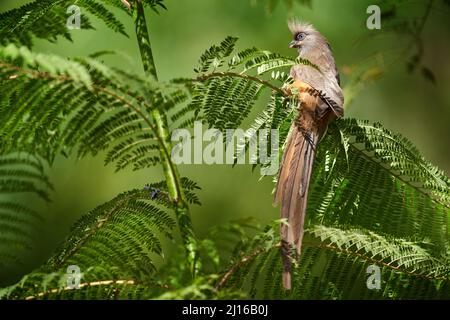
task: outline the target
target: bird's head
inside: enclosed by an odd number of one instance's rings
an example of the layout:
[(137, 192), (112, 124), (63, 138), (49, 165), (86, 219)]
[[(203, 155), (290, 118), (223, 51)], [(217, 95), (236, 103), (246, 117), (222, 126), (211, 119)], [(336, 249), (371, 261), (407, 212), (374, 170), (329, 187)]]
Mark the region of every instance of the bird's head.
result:
[(289, 48), (297, 48), (300, 53), (309, 51), (309, 49), (319, 47), (327, 43), (326, 39), (310, 24), (308, 23), (301, 22), (297, 20), (291, 20), (288, 24), (290, 30), (293, 35), (293, 40), (289, 44)]

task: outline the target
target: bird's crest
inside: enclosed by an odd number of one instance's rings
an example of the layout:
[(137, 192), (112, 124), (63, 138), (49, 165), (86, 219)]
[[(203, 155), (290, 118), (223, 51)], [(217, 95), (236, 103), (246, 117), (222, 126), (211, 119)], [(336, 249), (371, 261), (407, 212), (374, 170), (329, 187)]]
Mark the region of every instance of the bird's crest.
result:
[(288, 26), (293, 35), (303, 32), (309, 34), (313, 33), (317, 33), (317, 31), (313, 26), (312, 24), (295, 19), (293, 19), (288, 22)]

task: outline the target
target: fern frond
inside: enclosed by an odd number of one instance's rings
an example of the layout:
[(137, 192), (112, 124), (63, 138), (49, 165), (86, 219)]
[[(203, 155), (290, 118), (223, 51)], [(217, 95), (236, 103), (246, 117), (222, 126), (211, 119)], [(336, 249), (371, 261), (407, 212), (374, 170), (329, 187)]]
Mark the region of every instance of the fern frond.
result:
[[(331, 221), (338, 217), (340, 224), (355, 223), (356, 226), (376, 230), (385, 230), (397, 236), (402, 237), (412, 234), (419, 234), (424, 237), (428, 236), (442, 245), (447, 242), (449, 195), (449, 179), (439, 170), (424, 159), (408, 140), (383, 128), (379, 124), (374, 125), (356, 120), (340, 120), (336, 127), (332, 126), (324, 142), (320, 144), (317, 164), (311, 187), (308, 215), (313, 216), (315, 211), (318, 221)], [(233, 85), (239, 83), (241, 77), (262, 85), (261, 87), (272, 88), (272, 84), (258, 77), (254, 80), (247, 75), (227, 72), (215, 72), (203, 76), (203, 81), (194, 88), (192, 107), (197, 118), (204, 118), (215, 128), (235, 127), (241, 123), (244, 118), (232, 117), (234, 112), (224, 111), (224, 106), (231, 104), (239, 107), (239, 97), (246, 94), (245, 90), (236, 89), (231, 95)], [(263, 128), (279, 129), (282, 143), (289, 129), (291, 116), (295, 115), (291, 99), (274, 88), (269, 105), (251, 126), (255, 130)], [(247, 65), (251, 68), (259, 63), (259, 50), (249, 49), (234, 59), (236, 64)], [(257, 94), (241, 111), (246, 116), (257, 98)], [(275, 57), (262, 53), (264, 64)], [(252, 55), (256, 55), (256, 63), (251, 59)], [(246, 144), (240, 148), (245, 151)], [(222, 87), (227, 89), (222, 92)]]
[(17, 192), (34, 192), (46, 200), (50, 200), (46, 189), (52, 189), (53, 187), (48, 178), (45, 174), (41, 162), (30, 157), (25, 158), (12, 154), (1, 158), (0, 159), (0, 193), (4, 193), (8, 192), (12, 193)]
[[(409, 292), (401, 291), (398, 284), (407, 282), (410, 288), (418, 287), (418, 295), (445, 297), (445, 292), (439, 289), (448, 282), (448, 272), (443, 261), (448, 261), (448, 257), (442, 254), (449, 247), (448, 227), (449, 194), (450, 186), (448, 177), (422, 157), (416, 148), (406, 139), (383, 128), (378, 124), (372, 125), (367, 122), (349, 119), (337, 122), (330, 127), (329, 133), (320, 144), (309, 194), (307, 220), (307, 227), (321, 226), (329, 232), (341, 232), (348, 247), (344, 253), (337, 245), (331, 253), (319, 248), (307, 248), (301, 258), (300, 268), (297, 274), (303, 286), (291, 297), (334, 298), (352, 297), (355, 292), (360, 292), (362, 297), (416, 297)], [(238, 101), (249, 91), (241, 84), (252, 83), (258, 87), (258, 93), (267, 87), (271, 92), (271, 100), (267, 107), (252, 125), (253, 129), (279, 129), (282, 143), (285, 139), (295, 113), (296, 102), (270, 82), (274, 80), (286, 83), (291, 81), (282, 70), (294, 63), (302, 63), (314, 68), (308, 61), (294, 61), (256, 49), (247, 49), (235, 55), (228, 63), (228, 70), (213, 70), (198, 77), (189, 87), (193, 96), (191, 104), (180, 111), (182, 117), (192, 111), (194, 119), (205, 119), (210, 126), (221, 129), (239, 126), (257, 101), (259, 94), (245, 97), (248, 104), (241, 106)], [(261, 286), (265, 288), (264, 296), (286, 297), (281, 287), (281, 265), (278, 235), (272, 228), (246, 244), (239, 242), (233, 252), (233, 264), (217, 284), (220, 289), (225, 283), (245, 289), (251, 296), (255, 296)], [(384, 274), (389, 276), (388, 290), (382, 294), (364, 291), (364, 280), (357, 290), (352, 288), (351, 275), (357, 274), (365, 276), (363, 266), (367, 266), (368, 261), (380, 265)], [(243, 116), (233, 116), (233, 110), (226, 109), (229, 104), (235, 107)], [(271, 71), (271, 80), (264, 80), (261, 76)], [(215, 65), (222, 69), (226, 60), (222, 59)], [(379, 239), (375, 248), (370, 246), (375, 238)], [(338, 241), (331, 236), (321, 240)], [(245, 151), (248, 143), (241, 146), (241, 152)], [(334, 273), (331, 266), (335, 267), (340, 273)], [(423, 292), (421, 288), (428, 288), (429, 292)], [(247, 73), (256, 72), (256, 77)], [(242, 68), (240, 73), (233, 69)]]
[[(152, 203), (149, 194), (144, 190), (134, 190), (122, 194), (110, 201), (98, 207), (81, 218), (74, 226), (71, 234), (54, 256), (47, 264), (46, 268), (50, 270), (56, 270), (64, 266), (73, 265), (78, 265), (82, 270), (103, 263), (110, 266), (114, 266), (122, 270), (126, 270), (138, 279), (142, 276), (148, 277), (154, 269), (154, 255), (162, 255), (162, 246), (157, 234), (161, 234), (167, 237), (171, 237), (170, 231), (175, 225), (174, 220), (166, 213)], [(128, 259), (123, 259), (124, 255)]]
[[(268, 72), (276, 69), (285, 68), (289, 68), (293, 66), (296, 62), (296, 60), (291, 58), (285, 57), (284, 56), (266, 51), (256, 51), (250, 56), (243, 60), (240, 59), (236, 60), (234, 58), (230, 61), (229, 65), (231, 69), (234, 69), (241, 66), (243, 67), (242, 73), (247, 73), (255, 70), (258, 75), (262, 75)], [(308, 61), (309, 65), (315, 66)], [(241, 56), (238, 52), (237, 57)], [(301, 60), (306, 62), (308, 60)]]
[(80, 274), (79, 285), (75, 288), (67, 286), (73, 284), (72, 275), (68, 273), (64, 270), (50, 273), (34, 272), (26, 276), (17, 284), (6, 288), (0, 289), (0, 299), (41, 300), (63, 300), (67, 299), (84, 300), (92, 300), (149, 299), (153, 295), (166, 289), (165, 287), (153, 282), (142, 282), (133, 278), (122, 271), (116, 268), (103, 265), (98, 265), (85, 270)]
[[(68, 6), (64, 7), (59, 5), (66, 1), (43, 1), (35, 1), (22, 6), (0, 14), (0, 44), (5, 45), (12, 43), (20, 45), (25, 45), (31, 47), (33, 42), (33, 38), (35, 37), (52, 41), (56, 40), (57, 36), (62, 36), (70, 41), (71, 37), (69, 30), (66, 26), (67, 17), (66, 12)], [(86, 24), (82, 26), (87, 29), (93, 29), (83, 15)]]
[(142, 1), (144, 5), (144, 6), (148, 6), (152, 8), (151, 9), (158, 13), (157, 8), (158, 10), (158, 7), (162, 8), (167, 10), (167, 8), (164, 3), (164, 0), (144, 0)]
[(249, 113), (254, 104), (261, 92), (262, 85), (247, 79), (240, 78), (234, 79), (230, 77), (225, 79), (210, 79), (207, 83), (199, 85), (196, 89), (190, 108), (197, 110), (201, 110), (205, 113), (203, 117), (197, 117), (197, 119), (205, 119), (211, 127), (221, 130), (238, 126)]
[[(70, 30), (66, 27), (66, 22), (69, 17), (66, 10), (75, 2), (67, 0), (41, 0), (34, 1), (23, 6), (0, 14), (0, 45), (6, 45), (12, 43), (19, 45), (25, 45), (30, 48), (33, 43), (33, 38), (45, 39), (51, 41), (55, 41), (59, 35), (71, 41)], [(81, 12), (85, 11), (95, 16), (106, 24), (111, 29), (116, 32), (126, 35), (124, 25), (116, 18), (114, 14), (98, 1), (90, 0), (79, 0), (75, 4), (80, 7)], [(93, 29), (88, 17), (82, 13), (80, 17), (81, 23), (81, 28), (86, 30)], [(113, 4), (113, 2), (102, 0), (104, 4)]]
[[(162, 278), (155, 278), (155, 258), (165, 256), (162, 249), (161, 236), (172, 239), (172, 230), (175, 224), (174, 220), (165, 212), (167, 208), (173, 209), (175, 205), (169, 198), (166, 181), (146, 185), (145, 189), (129, 191), (98, 207), (81, 218), (73, 227), (70, 235), (44, 266), (26, 276), (17, 284), (0, 290), (0, 299), (148, 299), (156, 297), (169, 290), (175, 290), (179, 288), (172, 288), (170, 283), (164, 283)], [(65, 270), (70, 266), (80, 267), (80, 281), (77, 289), (72, 289), (67, 285), (75, 283), (68, 277), (74, 275)], [(186, 178), (182, 178), (183, 187), (192, 192), (199, 188), (195, 182)]]
[(426, 250), (423, 246), (430, 245), (425, 242), (420, 246), (421, 242), (383, 236), (370, 231), (358, 230), (346, 230), (317, 225), (308, 230), (313, 236), (321, 240), (322, 243), (317, 246), (349, 254), (392, 269), (420, 278), (450, 281), (450, 266), (446, 265), (442, 258), (435, 257)]
[[(236, 287), (253, 297), (276, 298), (326, 299), (335, 298), (346, 299), (354, 297), (365, 298), (403, 298), (426, 298), (435, 297), (448, 298), (448, 288), (450, 284), (450, 270), (447, 264), (448, 254), (444, 256), (435, 256), (419, 242), (385, 236), (365, 230), (334, 228), (316, 225), (306, 231), (303, 253), (299, 261), (294, 263), (294, 270), (293, 288), (291, 292), (284, 291), (281, 286), (281, 278), (282, 266), (277, 223), (249, 240), (243, 247), (240, 243), (240, 254), (231, 262), (231, 266), (217, 283), (217, 287)], [(366, 286), (367, 278), (366, 268), (370, 265), (376, 265), (381, 269), (382, 290), (371, 290)], [(424, 286), (428, 287), (429, 291), (415, 291)], [(404, 290), (405, 285), (410, 290)]]
[[(379, 125), (374, 125), (349, 119), (340, 121), (330, 128), (330, 133), (319, 148), (310, 191), (308, 213), (314, 222), (329, 225), (350, 225), (378, 232), (382, 230), (386, 233), (403, 238), (413, 235), (423, 239), (428, 237), (439, 249), (449, 243), (448, 230), (450, 226), (448, 219), (449, 206), (448, 208), (449, 181), (446, 176), (422, 157), (406, 139), (390, 132)], [(339, 131), (348, 143), (348, 149), (345, 153), (343, 148), (335, 146), (340, 144)], [(330, 157), (335, 157), (335, 165), (328, 165)]]
[(6, 151), (15, 149), (19, 146), (29, 152), (38, 154), (51, 162), (57, 153), (69, 154), (78, 148), (78, 155), (96, 154), (101, 151), (108, 150), (106, 163), (115, 162), (117, 170), (130, 166), (136, 170), (160, 163), (158, 148), (164, 141), (158, 132), (150, 112), (157, 107), (169, 111), (186, 99), (186, 93), (178, 87), (157, 84), (143, 81), (137, 90), (130, 87), (124, 79), (124, 73), (117, 72), (92, 59), (76, 59), (71, 61), (52, 55), (34, 54), (27, 49), (10, 45), (0, 49), (0, 78), (2, 83), (0, 105), (0, 127), (3, 133), (0, 142), (0, 148)]
[(387, 169), (392, 175), (414, 187), (421, 192), (427, 194), (431, 192), (436, 200), (450, 207), (450, 179), (440, 170), (426, 161), (414, 145), (408, 140), (397, 134), (393, 134), (384, 128), (378, 123), (372, 125), (367, 121), (348, 120), (342, 123), (341, 129), (347, 135), (352, 138), (350, 143), (358, 150), (362, 152), (368, 157), (384, 163)]
[(99, 2), (94, 0), (78, 0), (77, 3), (80, 7), (85, 8), (88, 12), (92, 14), (105, 23), (108, 27), (114, 31), (122, 34), (127, 36), (124, 25), (118, 20), (112, 12), (111, 12)]
[[(314, 68), (319, 68), (307, 60), (301, 59), (294, 59), (254, 48), (244, 50), (233, 55), (233, 50), (237, 39), (228, 37), (218, 46), (214, 45), (204, 53), (200, 60), (200, 66), (195, 70), (200, 75), (194, 79), (183, 79), (192, 95), (192, 100), (190, 104), (180, 110), (175, 119), (189, 115), (193, 118), (182, 124), (186, 125), (190, 124), (195, 120), (205, 120), (210, 126), (221, 130), (238, 127), (248, 115), (261, 95), (264, 89), (281, 96), (286, 96), (280, 85), (272, 84), (273, 80), (278, 81), (288, 81), (288, 77), (282, 70), (286, 71), (295, 64), (301, 63)], [(262, 76), (271, 74), (271, 80), (265, 80)]]
[[(295, 270), (297, 284), (291, 295), (284, 295), (281, 286), (282, 263), (280, 258), (278, 230), (263, 233), (246, 244), (238, 244), (236, 259), (219, 282), (219, 287), (224, 285), (237, 286), (257, 297), (325, 299), (334, 298), (448, 298), (449, 279), (448, 258), (448, 210), (447, 202), (449, 189), (448, 178), (440, 171), (426, 161), (406, 139), (390, 132), (379, 125), (350, 119), (340, 121), (331, 127), (329, 133), (319, 147), (309, 197), (307, 217), (307, 233), (314, 239), (320, 238), (321, 244), (305, 239), (303, 252), (299, 262), (299, 269)], [(369, 290), (366, 286), (366, 269), (371, 263), (379, 266), (382, 271), (384, 291)], [(260, 124), (270, 126), (272, 117), (266, 117)], [(346, 147), (341, 145), (342, 138), (346, 143)], [(355, 274), (359, 283), (355, 284)], [(416, 181), (423, 181), (419, 186)]]
[(228, 57), (232, 52), (234, 48), (235, 44), (238, 39), (234, 37), (228, 37), (222, 41), (219, 45), (213, 45), (211, 48), (204, 52), (200, 58), (199, 65), (194, 71), (198, 73), (204, 73), (212, 68), (214, 70), (220, 67), (224, 64), (224, 59)]
[(31, 248), (32, 239), (31, 232), (36, 226), (37, 219), (33, 219), (37, 216), (37, 213), (27, 208), (11, 202), (1, 202), (0, 203), (0, 227), (2, 231), (1, 237), (0, 254), (3, 258), (0, 265), (2, 271), (10, 268), (20, 262), (19, 256), (22, 250)]
[(245, 299), (246, 297), (244, 293), (234, 290), (225, 290), (218, 292), (215, 291), (214, 285), (217, 275), (208, 275), (210, 276), (198, 277), (189, 284), (181, 288), (170, 290), (166, 292), (161, 295), (153, 298), (159, 300), (187, 300), (185, 299), (194, 300), (217, 299)]
[(201, 189), (199, 185), (194, 181), (186, 177), (182, 177), (181, 180), (181, 184), (184, 190), (186, 198), (189, 203), (194, 204), (201, 205), (200, 201), (196, 193), (196, 191)]
[(37, 158), (28, 155), (15, 153), (1, 156), (0, 161), (0, 240), (0, 273), (6, 273), (21, 263), (24, 250), (30, 249), (34, 240), (33, 234), (41, 225), (43, 219), (39, 213), (28, 207), (15, 202), (13, 196), (27, 193), (36, 195), (42, 199), (49, 201), (49, 191), (53, 188), (44, 171), (43, 163)]
[[(166, 213), (166, 209), (173, 209), (175, 205), (169, 198), (166, 182), (160, 182), (147, 185), (143, 190), (134, 190), (121, 194), (112, 200), (96, 208), (84, 216), (73, 226), (71, 234), (45, 266), (45, 270), (57, 270), (62, 267), (70, 265), (78, 265), (82, 270), (101, 263), (106, 265), (116, 267), (133, 275), (135, 279), (148, 278), (155, 269), (153, 260), (155, 256), (163, 256), (162, 246), (159, 234), (172, 239), (172, 229), (175, 225), (174, 220)], [(193, 191), (198, 188), (196, 183), (186, 178), (182, 178), (182, 186), (189, 191), (190, 201), (197, 202), (198, 200)], [(123, 259), (124, 255), (128, 259)]]

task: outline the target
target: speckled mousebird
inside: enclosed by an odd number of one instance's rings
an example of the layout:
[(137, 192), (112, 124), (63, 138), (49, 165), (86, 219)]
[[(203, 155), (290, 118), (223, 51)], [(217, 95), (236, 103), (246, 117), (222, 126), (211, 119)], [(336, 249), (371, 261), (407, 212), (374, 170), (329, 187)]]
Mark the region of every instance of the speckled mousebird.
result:
[(298, 115), (292, 125), (285, 143), (284, 152), (275, 193), (274, 204), (280, 203), (281, 209), (281, 217), (287, 219), (288, 223), (281, 226), (281, 231), (283, 259), (283, 285), (287, 290), (291, 289), (291, 261), (292, 257), (290, 248), (295, 247), (296, 253), (300, 258), (304, 227), (305, 216), (307, 205), (308, 191), (317, 145), (325, 133), (329, 123), (335, 119), (343, 116), (343, 107), (344, 99), (339, 76), (330, 45), (324, 36), (319, 33), (312, 25), (294, 20), (287, 25), (295, 38), (290, 42), (289, 47), (298, 49), (298, 54), (300, 58), (308, 60), (321, 70), (305, 64), (299, 64), (292, 67), (290, 73), (294, 81), (288, 88), (287, 91), (298, 95), (299, 106)]

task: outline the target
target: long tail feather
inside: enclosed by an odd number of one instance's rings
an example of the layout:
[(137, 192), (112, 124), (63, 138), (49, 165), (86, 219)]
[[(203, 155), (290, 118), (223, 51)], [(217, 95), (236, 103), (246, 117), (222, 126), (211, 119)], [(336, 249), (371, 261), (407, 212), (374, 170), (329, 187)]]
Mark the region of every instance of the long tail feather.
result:
[(288, 291), (291, 287), (291, 248), (295, 246), (297, 255), (300, 256), (304, 230), (304, 222), (307, 204), (308, 191), (318, 139), (318, 133), (314, 131), (306, 132), (302, 132), (297, 123), (294, 122), (286, 142), (284, 154), (280, 171), (274, 200), (274, 204), (281, 203), (281, 218), (286, 218), (289, 224), (281, 226), (283, 264), (284, 268), (283, 273), (283, 285)]

